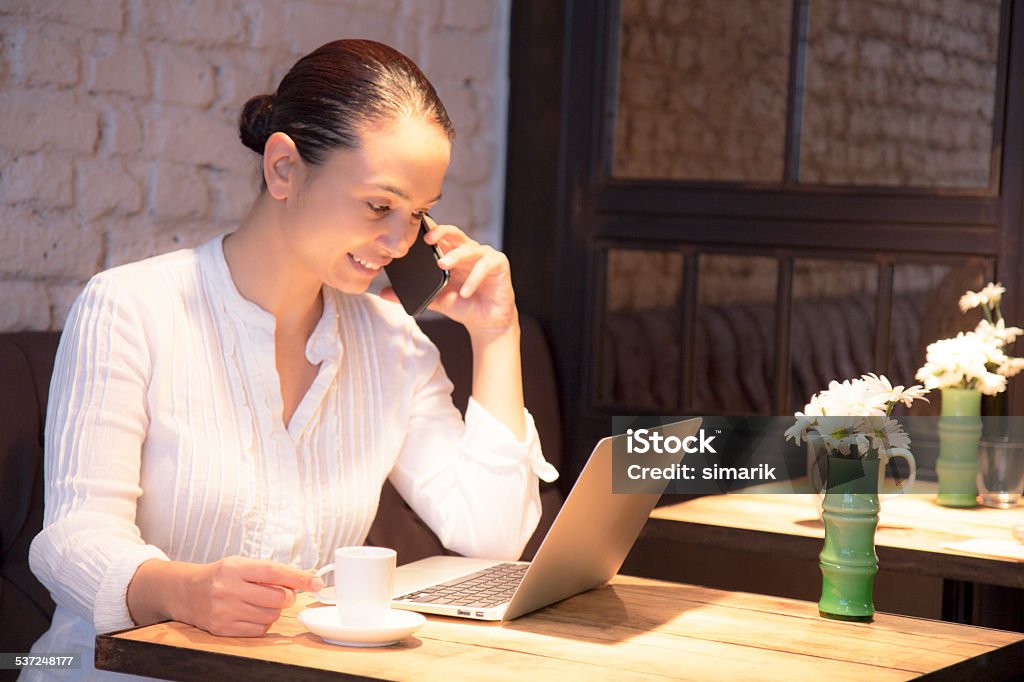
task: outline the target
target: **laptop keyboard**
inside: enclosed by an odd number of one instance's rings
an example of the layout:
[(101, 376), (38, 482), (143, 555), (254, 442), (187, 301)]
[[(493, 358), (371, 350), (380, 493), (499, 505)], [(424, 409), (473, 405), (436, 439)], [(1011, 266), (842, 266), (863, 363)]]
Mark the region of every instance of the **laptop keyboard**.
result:
[(525, 573), (529, 564), (501, 563), (464, 576), (398, 597), (396, 601), (485, 608), (496, 606), (510, 601)]

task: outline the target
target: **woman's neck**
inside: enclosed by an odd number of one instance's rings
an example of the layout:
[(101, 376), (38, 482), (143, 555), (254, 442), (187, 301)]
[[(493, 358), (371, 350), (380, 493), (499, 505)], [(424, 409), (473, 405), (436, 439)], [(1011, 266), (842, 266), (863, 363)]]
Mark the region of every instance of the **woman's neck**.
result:
[(322, 283), (308, 273), (296, 267), (296, 261), (290, 257), (290, 249), (271, 202), (261, 195), (256, 201), (237, 231), (224, 238), (224, 253), (231, 276), (240, 294), (276, 317), (278, 327), (293, 330), (297, 328), (312, 330), (322, 313)]

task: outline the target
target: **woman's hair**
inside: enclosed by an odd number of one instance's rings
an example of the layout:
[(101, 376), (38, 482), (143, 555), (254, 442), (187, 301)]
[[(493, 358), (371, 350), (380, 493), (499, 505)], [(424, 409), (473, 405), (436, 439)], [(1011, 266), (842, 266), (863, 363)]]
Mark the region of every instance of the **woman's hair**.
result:
[(432, 85), (412, 60), (391, 47), (369, 40), (346, 39), (327, 43), (298, 61), (283, 78), (275, 93), (253, 97), (244, 105), (239, 124), (241, 142), (261, 155), (270, 134), (279, 131), (285, 133), (294, 141), (302, 160), (313, 166), (321, 164), (328, 153), (338, 148), (356, 148), (359, 144), (359, 134), (365, 126), (385, 123), (404, 116), (421, 117), (436, 124), (453, 140), (454, 129), (443, 105)]

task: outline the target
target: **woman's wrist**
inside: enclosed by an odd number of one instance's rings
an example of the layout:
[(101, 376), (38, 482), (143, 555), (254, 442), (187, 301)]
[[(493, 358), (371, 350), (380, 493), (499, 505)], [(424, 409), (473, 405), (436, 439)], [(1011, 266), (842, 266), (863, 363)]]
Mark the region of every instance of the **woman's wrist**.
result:
[(524, 414), (520, 346), (520, 331), (518, 316), (514, 314), (512, 323), (505, 328), (469, 331), (473, 353), (473, 395), (475, 400), (492, 415), (508, 427), (518, 441), (525, 437), (526, 427)]
[(130, 616), (137, 625), (146, 625), (167, 620), (190, 622), (185, 606), (189, 603), (188, 592), (188, 584), (194, 565), (182, 562), (167, 561), (160, 559), (151, 559), (141, 563), (127, 589), (126, 600)]
[(477, 347), (497, 342), (513, 341), (518, 345), (520, 334), (519, 316), (517, 310), (513, 310), (507, 323), (499, 326), (466, 327), (475, 351)]

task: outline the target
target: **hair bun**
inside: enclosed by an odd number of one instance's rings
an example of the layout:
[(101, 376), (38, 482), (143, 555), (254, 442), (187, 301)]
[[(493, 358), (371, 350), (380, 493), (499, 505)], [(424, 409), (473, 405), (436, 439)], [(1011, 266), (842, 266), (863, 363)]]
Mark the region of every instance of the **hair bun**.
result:
[(262, 155), (267, 140), (272, 133), (271, 125), (274, 96), (267, 94), (254, 96), (246, 102), (239, 120), (239, 135), (243, 145)]

